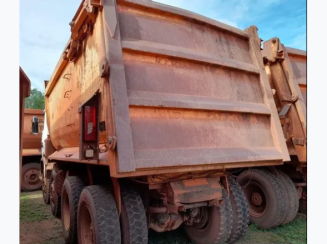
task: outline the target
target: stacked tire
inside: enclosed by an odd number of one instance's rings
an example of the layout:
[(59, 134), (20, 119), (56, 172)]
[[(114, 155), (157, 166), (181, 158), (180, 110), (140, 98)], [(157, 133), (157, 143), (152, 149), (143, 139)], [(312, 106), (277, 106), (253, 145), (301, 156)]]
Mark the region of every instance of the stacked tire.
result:
[(238, 182), (242, 187), (248, 202), (250, 214), (250, 222), (256, 224), (259, 229), (267, 229), (274, 228), (293, 221), (299, 209), (299, 203), (298, 194), (295, 186), (291, 179), (286, 174), (279, 170), (274, 174), (267, 170), (255, 169), (250, 169), (242, 172), (237, 178)]

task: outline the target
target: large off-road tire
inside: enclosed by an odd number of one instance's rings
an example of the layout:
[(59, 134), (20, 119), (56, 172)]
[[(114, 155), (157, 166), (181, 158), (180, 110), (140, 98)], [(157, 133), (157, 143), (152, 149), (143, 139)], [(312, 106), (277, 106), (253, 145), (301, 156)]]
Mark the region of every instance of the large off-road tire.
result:
[(121, 189), (121, 193), (122, 207), (120, 218), (122, 237), (122, 244), (148, 244), (148, 231), (146, 214), (142, 200), (138, 192), (134, 190)]
[(50, 204), (51, 212), (55, 217), (60, 219), (61, 217), (61, 194), (58, 194), (55, 189), (55, 184), (56, 174), (57, 174), (55, 170), (53, 170), (51, 174), (50, 183)]
[(81, 178), (77, 176), (70, 176), (65, 179), (62, 189), (61, 200), (61, 220), (62, 224), (63, 234), (66, 244), (73, 244), (78, 243), (77, 232), (77, 211), (80, 195), (85, 185)]
[(284, 172), (280, 171), (278, 171), (278, 177), (279, 181), (282, 185), (285, 193), (286, 199), (286, 206), (287, 210), (286, 212), (286, 216), (282, 223), (283, 224), (289, 223), (289, 222), (293, 221), (297, 214), (299, 207), (299, 202), (297, 189), (292, 181)]
[(286, 205), (284, 192), (280, 183), (279, 182), (277, 177), (268, 171), (264, 170), (255, 169), (251, 169), (242, 172), (238, 177), (237, 180), (240, 185), (245, 193), (246, 197), (248, 201), (250, 214), (250, 222), (256, 224), (259, 229), (266, 229), (273, 228), (278, 226), (282, 223), (285, 218), (286, 214)]
[(121, 233), (120, 228), (119, 217), (115, 201), (113, 195), (107, 187), (98, 185), (92, 185), (84, 188), (80, 196), (78, 207), (77, 221), (78, 237), (78, 244), (112, 244), (121, 243)]
[(42, 190), (44, 203), (46, 204), (50, 204), (50, 179), (44, 178), (43, 183)]
[(189, 238), (193, 243), (198, 244), (224, 244), (229, 237), (231, 233), (233, 216), (233, 212), (231, 204), (229, 197), (223, 188), (223, 204), (218, 207), (213, 206), (211, 207), (204, 207), (207, 209), (208, 217), (207, 222), (203, 225), (202, 223), (200, 228), (197, 224), (190, 226), (184, 225), (185, 230)]
[(24, 191), (31, 191), (40, 190), (42, 187), (42, 180), (40, 180), (40, 178), (41, 164), (37, 163), (29, 163), (22, 166), (22, 170), (21, 189)]
[(55, 190), (61, 197), (62, 189), (66, 176), (66, 173), (68, 173), (64, 170), (57, 170), (56, 173), (56, 177), (54, 183)]
[(230, 244), (233, 243), (242, 237), (246, 232), (248, 227), (250, 215), (249, 213), (248, 204), (245, 194), (241, 187), (237, 182), (232, 176), (228, 177), (230, 191), (230, 195), (229, 195), (233, 212), (233, 221), (231, 233), (231, 234), (226, 242)]

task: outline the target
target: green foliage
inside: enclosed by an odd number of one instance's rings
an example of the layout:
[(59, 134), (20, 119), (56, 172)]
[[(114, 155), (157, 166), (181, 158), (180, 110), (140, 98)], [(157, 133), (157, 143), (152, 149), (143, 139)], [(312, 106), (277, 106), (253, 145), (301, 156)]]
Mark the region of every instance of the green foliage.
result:
[(44, 94), (36, 89), (37, 88), (35, 88), (31, 90), (31, 93), (29, 97), (25, 99), (25, 108), (38, 109), (42, 109), (42, 111), (45, 107), (44, 98)]
[(275, 244), (305, 244), (307, 236), (306, 231), (307, 223), (306, 219), (306, 215), (298, 214), (296, 218), (292, 222), (285, 225), (280, 226), (276, 228), (267, 230), (259, 230), (255, 224), (251, 224), (247, 232), (246, 236), (239, 240), (236, 244), (264, 243)]

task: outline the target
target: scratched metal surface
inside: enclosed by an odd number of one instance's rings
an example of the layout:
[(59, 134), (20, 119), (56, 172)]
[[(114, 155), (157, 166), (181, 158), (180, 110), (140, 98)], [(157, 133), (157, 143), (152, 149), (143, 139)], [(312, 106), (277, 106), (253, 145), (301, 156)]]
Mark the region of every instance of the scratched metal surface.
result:
[(118, 1), (118, 12), (128, 95), (130, 110), (130, 115), (136, 168), (150, 168), (174, 166), (239, 162), (245, 162), (271, 160), (283, 160), (277, 145), (273, 141), (270, 117), (271, 112), (264, 102), (264, 95), (260, 82), (259, 68), (255, 66), (251, 57), (248, 38), (192, 19), (192, 13), (189, 18), (169, 12), (165, 12), (160, 6), (150, 9), (151, 3), (146, 6), (139, 5), (139, 1)]
[[(62, 148), (79, 146), (79, 136), (80, 132), (79, 125), (79, 120), (78, 107), (85, 102), (99, 89), (102, 95), (103, 100), (104, 102), (106, 97), (105, 80), (99, 77), (99, 63), (102, 58), (101, 35), (101, 31), (103, 31), (100, 24), (96, 24), (94, 27), (93, 33), (86, 38), (83, 42), (82, 54), (80, 55), (75, 63), (69, 62), (62, 73), (59, 79), (48, 98), (49, 102), (47, 107), (49, 115), (49, 125), (52, 143), (56, 148), (60, 147)], [(100, 112), (100, 121), (104, 121), (106, 114), (106, 104), (102, 102)], [(100, 143), (105, 142), (106, 135), (104, 131), (103, 133), (100, 133)], [(100, 22), (101, 15), (97, 15), (97, 23)]]
[[(273, 99), (268, 90), (269, 85), (260, 56), (260, 49), (255, 50), (258, 37), (250, 43), (249, 39), (252, 34), (187, 11), (149, 1), (133, 0), (104, 0), (103, 9), (97, 16), (93, 32), (83, 42), (82, 52), (75, 63), (68, 63), (59, 77), (57, 84), (50, 80), (51, 89), (47, 104), (52, 143), (57, 149), (79, 147), (79, 122), (78, 107), (99, 88), (101, 95), (100, 121), (106, 121), (107, 132), (100, 133), (100, 143), (106, 143), (106, 136), (117, 136), (117, 146), (115, 152), (109, 152), (109, 161), (113, 162), (117, 174), (144, 170), (165, 168), (175, 166), (185, 167), (212, 165), (231, 164), (239, 163), (248, 166), (271, 162), (281, 164), (285, 158), (286, 145), (282, 138), (282, 132), (278, 125), (276, 108), (272, 107)], [(110, 67), (109, 86), (105, 79), (99, 77), (99, 63), (106, 54)], [(105, 35), (106, 45), (104, 49), (101, 44), (103, 29)], [(101, 17), (104, 23), (104, 29), (101, 22)]]

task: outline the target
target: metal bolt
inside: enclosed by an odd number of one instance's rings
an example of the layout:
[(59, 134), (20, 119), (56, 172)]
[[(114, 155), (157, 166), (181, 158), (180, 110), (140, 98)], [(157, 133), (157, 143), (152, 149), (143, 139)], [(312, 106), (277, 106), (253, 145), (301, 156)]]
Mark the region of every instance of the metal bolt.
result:
[(169, 217), (169, 214), (158, 214), (157, 217), (157, 219), (160, 224), (164, 224), (168, 221)]
[(257, 192), (254, 192), (251, 197), (252, 202), (257, 206), (260, 206), (262, 204), (263, 200), (261, 194)]
[(195, 217), (199, 214), (199, 208), (192, 208), (190, 211), (190, 216), (194, 218)]

